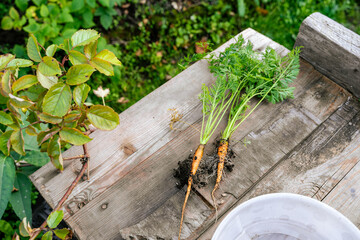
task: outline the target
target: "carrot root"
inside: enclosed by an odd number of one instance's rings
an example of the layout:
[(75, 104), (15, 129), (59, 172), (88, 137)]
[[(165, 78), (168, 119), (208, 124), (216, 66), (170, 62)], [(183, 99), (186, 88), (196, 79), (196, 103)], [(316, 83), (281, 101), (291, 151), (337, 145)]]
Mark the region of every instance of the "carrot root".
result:
[(219, 186), (222, 176), (225, 160), (227, 154), (228, 148), (229, 143), (228, 140), (221, 140), (218, 149), (218, 155), (219, 161), (218, 159), (217, 175), (216, 182), (211, 194), (212, 196), (213, 203), (215, 208), (216, 220), (216, 222), (218, 217), (217, 206), (214, 194), (217, 189)]
[(179, 231), (178, 240), (180, 240), (182, 227), (186, 205), (188, 199), (191, 191), (191, 188), (193, 180), (193, 176), (195, 175), (198, 168), (203, 155), (205, 146), (204, 144), (200, 144), (195, 152), (194, 156), (193, 157), (190, 175), (188, 180), (188, 184), (185, 198), (182, 209), (181, 219), (180, 223), (180, 227)]

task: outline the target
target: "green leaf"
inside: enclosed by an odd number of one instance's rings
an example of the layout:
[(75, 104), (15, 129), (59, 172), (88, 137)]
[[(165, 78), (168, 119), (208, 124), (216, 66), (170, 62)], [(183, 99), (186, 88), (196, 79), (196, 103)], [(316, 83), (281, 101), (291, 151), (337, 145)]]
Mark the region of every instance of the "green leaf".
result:
[(53, 76), (57, 74), (61, 74), (61, 72), (58, 61), (54, 58), (52, 57), (46, 56), (42, 58), (42, 63), (41, 61), (38, 67), (38, 71), (40, 71), (43, 75), (48, 76)]
[(15, 69), (16, 68), (24, 67), (28, 67), (33, 65), (33, 62), (29, 60), (25, 59), (15, 59), (11, 60), (8, 64), (7, 67), (10, 68), (10, 67)]
[(46, 50), (46, 55), (50, 57), (52, 57), (55, 53), (57, 49), (57, 45), (55, 44), (51, 44), (53, 45), (48, 46)]
[(16, 129), (18, 130), (14, 130), (14, 131), (11, 135), (10, 140), (12, 147), (15, 151), (21, 155), (25, 155), (24, 142), (24, 140), (22, 132), (20, 129)]
[(90, 61), (90, 65), (91, 65), (97, 69), (100, 72), (108, 76), (113, 76), (114, 74), (113, 68), (111, 64), (108, 62), (101, 59), (95, 58), (94, 58)]
[(7, 236), (12, 236), (14, 233), (14, 231), (12, 227), (11, 228), (11, 224), (4, 220), (0, 220), (0, 232), (4, 233), (6, 237)]
[(240, 17), (244, 17), (245, 15), (246, 6), (245, 5), (245, 1), (243, 0), (239, 0), (237, 1), (238, 3), (238, 13)]
[(10, 125), (14, 123), (13, 119), (12, 119), (11, 115), (8, 114), (2, 111), (0, 111), (0, 123), (6, 125)]
[(54, 85), (53, 85), (46, 94), (43, 100), (43, 110), (44, 112), (54, 116), (62, 117), (63, 116), (67, 113), (70, 108), (72, 97), (70, 86), (67, 85), (63, 83), (58, 83)]
[(42, 236), (41, 240), (52, 240), (53, 238), (53, 232), (52, 231), (48, 231)]
[(60, 132), (60, 136), (61, 140), (68, 142), (74, 145), (82, 145), (91, 141), (92, 139), (84, 134), (80, 131), (77, 129), (72, 128), (68, 128), (64, 127)]
[(73, 50), (72, 49), (69, 53), (69, 58), (70, 62), (74, 65), (83, 64), (88, 64), (88, 60), (86, 56), (80, 52)]
[(56, 228), (61, 221), (62, 221), (64, 213), (60, 210), (61, 211), (55, 211), (50, 214), (47, 219), (47, 223), (50, 228)]
[(82, 106), (83, 102), (84, 103), (88, 96), (88, 94), (91, 88), (86, 84), (84, 83), (74, 88), (73, 94), (73, 98), (75, 102), (78, 106)]
[(96, 0), (86, 0), (87, 4), (91, 7), (89, 8), (95, 8), (96, 6)]
[(79, 118), (80, 120), (81, 115), (81, 111), (75, 110), (73, 111), (72, 111), (68, 114), (64, 116), (64, 122), (67, 123), (75, 123), (75, 127), (76, 126), (76, 122)]
[(63, 240), (67, 237), (70, 232), (71, 231), (65, 228), (62, 229), (58, 229), (54, 230), (55, 235), (59, 238)]
[(9, 94), (11, 104), (17, 108), (28, 108), (34, 105), (34, 103), (24, 98), (27, 98), (25, 97), (17, 97), (11, 94)]
[(48, 157), (47, 153), (36, 151), (31, 151), (27, 153), (23, 159), (25, 161), (35, 166), (41, 167), (48, 163), (50, 160), (49, 155)]
[(1, 55), (0, 58), (0, 71), (4, 69), (9, 62), (15, 58), (15, 56), (11, 54), (4, 54), (6, 55)]
[(96, 55), (95, 58), (101, 59), (115, 65), (121, 66), (122, 65), (120, 61), (117, 58), (114, 53), (106, 49), (103, 50)]
[(49, 114), (38, 112), (37, 116), (41, 119), (40, 120), (50, 123), (54, 124), (58, 124), (58, 123), (62, 122), (62, 118), (49, 115)]
[(96, 30), (88, 29), (86, 30), (80, 30), (73, 34), (73, 35), (71, 38), (71, 40), (73, 47), (82, 46), (86, 45), (98, 39), (100, 36)]
[(64, 11), (59, 15), (58, 22), (59, 23), (67, 23), (74, 22), (74, 20), (72, 16), (69, 12)]
[(63, 166), (63, 160), (61, 152), (61, 148), (60, 139), (58, 134), (55, 134), (50, 140), (48, 145), (47, 152), (54, 166), (61, 171), (63, 171), (64, 167)]
[(28, 229), (30, 224), (29, 223), (26, 219), (25, 217), (20, 224), (19, 227), (19, 229), (20, 235), (24, 237), (28, 237), (30, 236), (29, 231), (31, 229)]
[(27, 8), (28, 4), (28, 0), (15, 0), (15, 4), (21, 11), (25, 11)]
[[(37, 132), (35, 128), (31, 125), (28, 125), (25, 130), (26, 134), (32, 136), (37, 136)], [(25, 139), (25, 144), (26, 146), (26, 142), (27, 142)]]
[(1, 28), (4, 30), (11, 30), (13, 27), (14, 23), (12, 19), (8, 16), (6, 16), (2, 18), (1, 24)]
[(11, 91), (10, 85), (11, 81), (11, 72), (10, 70), (6, 70), (1, 79), (1, 87), (0, 89), (3, 96), (7, 97), (8, 95)]
[(10, 138), (13, 132), (13, 130), (9, 130), (5, 132), (0, 136), (0, 150), (5, 154), (3, 155), (9, 156), (11, 143), (10, 142)]
[(105, 15), (101, 15), (100, 18), (100, 22), (103, 27), (107, 30), (108, 30), (111, 25), (113, 18), (111, 15), (107, 14)]
[(97, 51), (97, 45), (98, 41), (93, 41), (95, 42), (90, 43), (86, 45), (85, 44), (84, 50), (85, 56), (89, 59), (91, 59), (96, 55)]
[(70, 85), (77, 85), (85, 82), (89, 79), (91, 75), (95, 70), (91, 65), (87, 64), (78, 64), (80, 65), (71, 66), (66, 75), (66, 83)]
[(37, 40), (33, 34), (30, 34), (30, 36), (27, 43), (27, 53), (30, 59), (36, 62), (41, 62), (42, 60), (38, 44)]
[(17, 191), (12, 192), (10, 199), (10, 202), (14, 211), (19, 218), (22, 219), (26, 217), (31, 224), (32, 219), (31, 198), (31, 183), (27, 176), (17, 172), (16, 177), (14, 183), (14, 187), (19, 190)]
[(77, 1), (72, 1), (71, 7), (71, 11), (74, 12), (78, 11), (83, 9), (85, 4), (84, 1), (85, 0), (75, 0)]
[(40, 15), (45, 18), (46, 17), (49, 15), (49, 11), (47, 6), (43, 4), (42, 6), (41, 4), (40, 11)]
[(15, 168), (14, 161), (10, 158), (3, 155), (0, 155), (0, 205), (0, 220), (6, 208), (12, 192), (15, 178)]
[(106, 7), (110, 7), (110, 0), (99, 0), (99, 2), (102, 6)]
[(16, 21), (17, 20), (20, 18), (18, 11), (13, 7), (11, 7), (9, 11), (9, 15), (12, 19)]
[(37, 83), (38, 83), (37, 77), (33, 75), (25, 75), (20, 78), (13, 83), (12, 88), (13, 92), (15, 93), (21, 90), (26, 89)]
[(119, 123), (120, 122), (118, 114), (111, 108), (106, 106), (96, 105), (89, 107), (91, 108), (87, 110), (87, 116), (89, 120), (95, 127), (100, 129), (103, 130), (111, 130), (115, 128)]
[(46, 76), (44, 75), (39, 71), (36, 72), (37, 76), (37, 79), (43, 87), (48, 89), (50, 88), (58, 82), (58, 78), (55, 76)]

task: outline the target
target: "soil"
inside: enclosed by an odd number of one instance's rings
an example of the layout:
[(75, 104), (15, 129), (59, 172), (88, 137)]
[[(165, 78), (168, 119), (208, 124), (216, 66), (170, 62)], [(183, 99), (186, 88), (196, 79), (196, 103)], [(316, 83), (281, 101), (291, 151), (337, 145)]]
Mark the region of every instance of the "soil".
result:
[[(218, 158), (217, 151), (220, 141), (216, 141), (214, 151), (209, 155), (204, 155), (201, 161), (198, 169), (196, 174), (193, 179), (193, 186), (199, 188), (203, 187), (211, 182), (215, 182), (217, 171)], [(180, 190), (186, 184), (187, 184), (191, 169), (192, 159), (191, 153), (185, 160), (178, 162), (178, 167), (174, 171), (174, 177), (178, 180), (177, 185)], [(224, 171), (231, 172), (234, 166), (232, 160), (235, 156), (233, 152), (229, 146), (227, 155), (225, 160)]]

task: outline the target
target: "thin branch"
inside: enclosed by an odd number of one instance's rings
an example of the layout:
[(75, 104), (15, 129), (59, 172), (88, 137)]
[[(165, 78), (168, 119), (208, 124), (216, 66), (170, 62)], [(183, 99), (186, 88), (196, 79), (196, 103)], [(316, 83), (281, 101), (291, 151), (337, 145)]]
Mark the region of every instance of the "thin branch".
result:
[(65, 158), (63, 158), (64, 161), (76, 159), (83, 158), (86, 156), (84, 155), (79, 155), (77, 156)]
[[(53, 210), (51, 213), (60, 210), (60, 209), (64, 203), (68, 198), (74, 189), (75, 187), (83, 176), (85, 172), (89, 165), (89, 159), (90, 157), (87, 149), (87, 145), (85, 144), (83, 145), (84, 153), (85, 157), (82, 159), (84, 159), (82, 168), (81, 169), (77, 176), (68, 189), (57, 205)], [(36, 229), (30, 239), (31, 240), (35, 239), (41, 232), (42, 231), (48, 229), (46, 228), (47, 224), (47, 221), (45, 220), (40, 227)]]
[(31, 123), (25, 127), (21, 128), (21, 130), (25, 129), (29, 126), (34, 125), (40, 123), (47, 123), (42, 121), (41, 121), (38, 121)]
[(46, 50), (38, 41), (38, 45), (46, 52)]

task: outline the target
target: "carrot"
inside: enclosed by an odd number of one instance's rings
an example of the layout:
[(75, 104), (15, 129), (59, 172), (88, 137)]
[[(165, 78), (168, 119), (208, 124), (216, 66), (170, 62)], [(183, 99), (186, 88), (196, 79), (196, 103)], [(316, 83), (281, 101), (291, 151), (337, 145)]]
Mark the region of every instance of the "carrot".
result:
[(193, 156), (191, 169), (190, 174), (188, 181), (188, 184), (185, 198), (184, 203), (182, 208), (182, 212), (180, 226), (178, 239), (180, 240), (181, 233), (184, 215), (184, 213), (187, 201), (190, 194), (192, 184), (193, 180), (193, 175), (194, 177), (196, 173), (203, 155), (205, 147), (205, 144), (200, 144), (195, 152), (194, 156)]
[(222, 139), (218, 148), (218, 158), (219, 156), (217, 171), (217, 176), (215, 185), (212, 191), (212, 199), (215, 207), (216, 217), (216, 221), (217, 219), (217, 203), (216, 205), (214, 194), (220, 183), (224, 166), (225, 160), (227, 154), (229, 142), (226, 140)]

